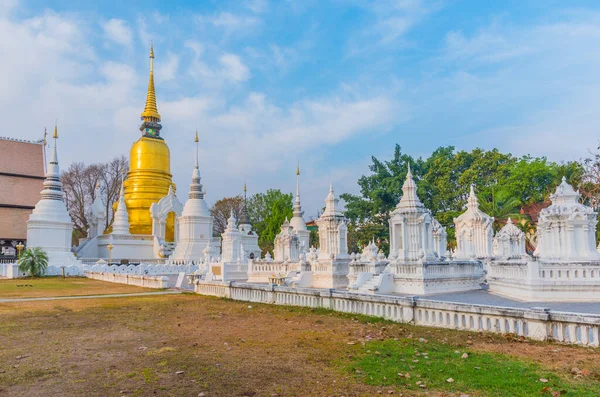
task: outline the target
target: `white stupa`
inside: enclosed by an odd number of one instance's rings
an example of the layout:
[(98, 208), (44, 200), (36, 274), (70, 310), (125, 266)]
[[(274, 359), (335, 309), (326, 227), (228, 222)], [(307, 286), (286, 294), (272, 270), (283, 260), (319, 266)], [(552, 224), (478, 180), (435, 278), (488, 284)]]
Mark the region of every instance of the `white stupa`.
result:
[(540, 212), (539, 221), (537, 226), (538, 244), (533, 255), (542, 261), (600, 261), (600, 253), (596, 250), (595, 237), (597, 214), (592, 208), (579, 203), (580, 193), (567, 183), (564, 176), (561, 183), (551, 197), (552, 204)]
[(412, 173), (409, 164), (406, 179), (402, 188), (403, 193), (401, 199), (392, 213), (389, 221), (390, 231), (390, 254), (399, 261), (408, 262), (427, 261), (436, 259), (436, 255), (433, 234), (434, 229), (433, 221), (434, 219), (431, 213), (420, 200), (416, 191), (416, 185), (412, 177)]
[(129, 227), (130, 227), (128, 219), (129, 217), (125, 202), (124, 195), (124, 181), (122, 176), (122, 181), (119, 200), (117, 204), (117, 208), (115, 212), (114, 219), (112, 227), (112, 235), (129, 235), (130, 233)]
[(307, 228), (306, 224), (303, 218), (303, 213), (300, 199), (299, 182), (300, 170), (298, 165), (296, 172), (296, 180), (297, 178), (296, 194), (293, 209), (293, 216), (289, 222), (294, 231), (298, 236), (300, 244), (300, 249), (303, 250), (308, 251), (310, 242), (310, 232)]
[(73, 223), (65, 205), (60, 174), (57, 151), (57, 127), (55, 126), (53, 135), (54, 145), (43, 184), (44, 188), (41, 192), (41, 199), (36, 205), (27, 222), (27, 236), (28, 248), (40, 247), (48, 254), (49, 266), (66, 266), (79, 264), (71, 250)]
[(326, 198), (326, 206), (324, 211), (316, 222), (319, 229), (320, 250), (319, 255), (319, 260), (326, 260), (331, 258), (340, 259), (344, 259), (349, 258), (347, 247), (347, 220), (343, 213), (338, 206), (339, 200), (335, 195), (331, 182), (328, 196)]
[(471, 185), (469, 196), (467, 202), (467, 210), (458, 217), (454, 219), (457, 247), (453, 258), (459, 260), (468, 260), (473, 258), (482, 259), (491, 257), (493, 253), (493, 225), (494, 219), (480, 210), (477, 198), (475, 194), (473, 185)]
[(212, 241), (213, 219), (204, 197), (203, 187), (201, 183), (198, 161), (198, 134), (196, 131), (196, 155), (188, 199), (178, 220), (179, 231), (177, 244), (173, 253), (170, 259), (173, 261), (185, 260), (183, 261), (195, 260), (199, 260), (205, 256), (205, 249), (210, 245)]

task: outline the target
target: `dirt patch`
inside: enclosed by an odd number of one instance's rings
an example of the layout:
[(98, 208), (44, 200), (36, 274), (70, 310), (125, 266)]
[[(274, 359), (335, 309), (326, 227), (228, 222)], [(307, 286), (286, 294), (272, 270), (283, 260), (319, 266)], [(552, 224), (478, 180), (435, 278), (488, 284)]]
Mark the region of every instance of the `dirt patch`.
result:
[[(556, 345), (530, 345), (493, 336), (409, 326), (385, 322), (369, 323), (372, 319), (317, 310), (251, 304), (185, 294), (176, 295), (0, 304), (0, 396), (81, 396), (146, 395), (169, 396), (256, 396), (369, 396), (392, 392), (396, 395), (421, 395), (421, 392), (365, 385), (353, 374), (343, 370), (344, 364), (357, 355), (365, 341), (397, 337), (434, 338), (443, 343), (468, 344), (474, 349), (505, 349), (505, 353), (519, 355), (524, 346), (553, 350)], [(561, 371), (589, 358), (590, 350), (558, 345), (564, 354), (557, 357), (562, 364), (553, 363)], [(454, 395), (428, 391), (429, 396)]]

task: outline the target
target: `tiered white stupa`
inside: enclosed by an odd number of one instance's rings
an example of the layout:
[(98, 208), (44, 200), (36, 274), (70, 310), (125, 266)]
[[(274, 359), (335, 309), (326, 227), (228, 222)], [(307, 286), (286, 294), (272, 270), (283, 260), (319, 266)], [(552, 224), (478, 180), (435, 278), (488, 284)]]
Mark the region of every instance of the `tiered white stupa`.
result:
[[(446, 248), (440, 245), (445, 236), (445, 230), (440, 230), (441, 225), (437, 224), (431, 213), (418, 198), (411, 170), (409, 165), (405, 182), (402, 188), (403, 194), (389, 221), (390, 229), (390, 253), (387, 265), (381, 274), (359, 274), (353, 287), (364, 293), (384, 293), (425, 294), (463, 291), (481, 288), (479, 284), (483, 275), (483, 267), (480, 262), (470, 261), (444, 261), (440, 259), (445, 253), (436, 251)], [(362, 261), (355, 259), (350, 267), (359, 268), (364, 265)], [(437, 236), (434, 240), (434, 229)]]
[[(198, 134), (196, 131), (196, 153), (194, 166), (188, 199), (179, 218), (178, 223), (179, 231), (177, 244), (173, 253), (170, 258), (171, 262), (175, 262), (182, 261), (186, 262), (193, 261), (198, 261), (205, 256), (205, 250), (212, 242), (213, 219), (204, 197), (203, 187), (201, 183), (198, 161)], [(209, 256), (213, 252), (207, 252)]]
[(338, 206), (339, 200), (335, 195), (332, 184), (331, 183), (329, 193), (325, 200), (326, 206), (324, 211), (316, 222), (319, 229), (319, 241), (320, 243), (319, 260), (340, 259), (348, 259), (347, 244), (347, 220)]
[(308, 251), (310, 243), (310, 232), (307, 228), (306, 224), (303, 218), (303, 213), (300, 198), (299, 182), (300, 170), (298, 165), (296, 172), (296, 194), (293, 209), (293, 216), (290, 221), (290, 225), (293, 229), (294, 232), (298, 235), (300, 246), (300, 251)]
[(229, 219), (228, 217), (227, 225), (225, 230), (222, 234), (222, 262), (232, 262), (236, 261), (240, 258), (242, 241), (240, 232), (236, 226), (236, 220), (232, 209)]
[(115, 212), (114, 219), (112, 227), (112, 235), (130, 235), (129, 226), (129, 217), (126, 206), (124, 198), (124, 188), (123, 184), (124, 182), (124, 178), (122, 178), (119, 200), (117, 204), (117, 208)]
[(40, 247), (48, 254), (49, 266), (59, 267), (76, 265), (80, 264), (75, 257), (71, 250), (73, 224), (64, 202), (64, 195), (61, 182), (57, 151), (57, 143), (58, 135), (56, 125), (53, 133), (54, 145), (48, 164), (45, 179), (43, 183), (44, 188), (41, 192), (41, 199), (36, 205), (27, 223), (27, 238), (28, 248)]
[(497, 259), (503, 259), (507, 260), (512, 259), (522, 259), (527, 258), (526, 249), (526, 241), (524, 232), (514, 225), (511, 219), (509, 218), (506, 224), (494, 237), (494, 257)]
[(480, 210), (477, 198), (475, 194), (473, 185), (471, 184), (469, 196), (467, 202), (467, 210), (458, 217), (454, 219), (457, 247), (455, 252), (453, 258), (459, 260), (466, 260), (474, 258), (479, 259), (484, 259), (492, 256), (493, 248), (493, 226), (494, 218), (489, 216)]
[(281, 226), (281, 230), (274, 240), (274, 260), (283, 262), (288, 261), (298, 261), (300, 253), (300, 241), (298, 235), (294, 231), (287, 218)]
[(540, 212), (538, 224), (537, 247), (533, 255), (540, 260), (551, 261), (589, 261), (600, 260), (600, 253), (596, 250), (595, 233), (597, 221), (597, 213), (591, 208), (579, 203), (580, 194), (573, 189), (566, 181), (564, 176), (561, 183), (557, 188), (556, 192), (551, 196), (552, 204)]
[[(564, 178), (551, 197), (552, 204), (540, 212), (537, 228), (537, 247), (534, 253), (534, 260), (526, 256), (521, 259), (506, 259), (506, 255), (501, 255), (487, 264), (489, 270), (488, 277), (491, 292), (527, 301), (598, 301), (600, 294), (600, 255), (595, 246), (595, 233), (597, 222), (597, 214), (593, 209), (579, 203), (580, 194), (573, 189)], [(511, 258), (523, 253), (522, 245), (524, 240), (519, 236), (520, 242), (509, 248)], [(506, 238), (499, 231), (496, 245)]]

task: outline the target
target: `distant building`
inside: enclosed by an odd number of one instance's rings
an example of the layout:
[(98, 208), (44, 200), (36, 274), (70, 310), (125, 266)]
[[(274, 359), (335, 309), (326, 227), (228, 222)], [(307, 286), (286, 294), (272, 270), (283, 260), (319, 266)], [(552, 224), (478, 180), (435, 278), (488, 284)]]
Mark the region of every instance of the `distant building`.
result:
[(16, 257), (17, 253), (16, 246), (19, 242), (26, 244), (27, 228), (27, 221), (39, 198), (40, 192), (43, 188), (44, 174), (44, 145), (43, 140), (35, 142), (10, 138), (0, 137), (0, 254), (0, 259), (10, 259)]

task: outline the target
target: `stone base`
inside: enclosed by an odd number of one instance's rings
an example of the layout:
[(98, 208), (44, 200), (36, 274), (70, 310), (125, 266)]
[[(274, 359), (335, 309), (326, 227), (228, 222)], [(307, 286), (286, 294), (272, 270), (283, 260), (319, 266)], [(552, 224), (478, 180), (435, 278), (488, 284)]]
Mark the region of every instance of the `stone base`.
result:
[(489, 270), (488, 281), (492, 293), (523, 301), (542, 302), (600, 302), (600, 262), (596, 261), (566, 262), (524, 261), (492, 261), (487, 264)]
[(488, 281), (491, 294), (492, 293), (514, 299), (529, 302), (600, 302), (600, 283), (577, 283), (577, 284), (561, 282), (551, 283), (545, 283), (541, 282), (535, 283), (526, 280), (504, 279), (498, 279), (490, 278)]
[(483, 264), (478, 261), (433, 261), (429, 262), (413, 264), (408, 263), (392, 264), (388, 266), (388, 271), (394, 275), (394, 285), (393, 292), (403, 294), (411, 294), (422, 295), (459, 292), (481, 289), (481, 284), (483, 281)]

